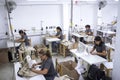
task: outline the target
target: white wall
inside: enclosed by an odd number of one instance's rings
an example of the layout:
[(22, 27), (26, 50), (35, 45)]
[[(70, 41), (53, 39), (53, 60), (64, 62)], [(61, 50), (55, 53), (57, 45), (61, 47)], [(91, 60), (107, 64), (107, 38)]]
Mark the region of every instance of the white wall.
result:
[(76, 24), (77, 24), (83, 27), (83, 29), (86, 24), (92, 25), (91, 26), (92, 28), (96, 27), (97, 21), (97, 5), (89, 4), (84, 4), (82, 5), (74, 5), (74, 9), (73, 12), (74, 10), (73, 14), (74, 18), (73, 16), (73, 23)]
[[(37, 28), (35, 29), (40, 29), (41, 27), (41, 21), (43, 21), (44, 31), (46, 26), (56, 26), (60, 25), (61, 26), (63, 30), (68, 31), (67, 28), (70, 24), (70, 4), (68, 3), (67, 2), (65, 6), (62, 5), (64, 4), (21, 4), (21, 5), (19, 4), (16, 9), (12, 12), (11, 17), (13, 19), (11, 19), (13, 27), (13, 28), (18, 30), (19, 29), (23, 29), (32, 30), (33, 27)], [(83, 28), (86, 24), (90, 24), (92, 28), (96, 27), (97, 25), (97, 8), (98, 8), (96, 4), (90, 4), (85, 3), (87, 4), (80, 4), (74, 5), (73, 19), (73, 23), (74, 25), (77, 24), (82, 26)], [(116, 16), (117, 14), (117, 9), (116, 5), (108, 5), (104, 8), (103, 9), (103, 17), (105, 21), (103, 22), (107, 23), (113, 20), (113, 16)], [(40, 36), (36, 36), (38, 37), (32, 37), (32, 43), (37, 44), (41, 42), (40, 40)], [(0, 18), (0, 19), (2, 22), (1, 24), (5, 25), (7, 22), (8, 21), (4, 22), (4, 20), (2, 18), (4, 17)], [(1, 16), (4, 11), (3, 10), (0, 14)], [(6, 29), (2, 28), (3, 30), (2, 31), (6, 30)], [(4, 43), (2, 42), (1, 44), (3, 45)], [(1, 11), (3, 9), (2, 7)], [(109, 16), (108, 14), (109, 11)], [(4, 16), (6, 16), (5, 14)], [(81, 20), (82, 18), (82, 22)], [(65, 10), (66, 9), (68, 10)]]
[(7, 38), (7, 35), (4, 34), (7, 32), (8, 32), (7, 17), (6, 14), (7, 16), (6, 11), (6, 7), (5, 9), (4, 5), (0, 5), (0, 48), (6, 48), (7, 47), (6, 40), (8, 40), (4, 38)]
[[(17, 30), (18, 31), (20, 29), (24, 29), (29, 30), (31, 31), (34, 26), (35, 28), (40, 30), (41, 28), (41, 20), (42, 22), (42, 26), (44, 29), (44, 33), (46, 30), (46, 26), (60, 26), (64, 25), (62, 23), (62, 13), (61, 9), (62, 11), (61, 7), (62, 9), (61, 5), (20, 5), (22, 6), (17, 6), (17, 8), (13, 11), (11, 15), (12, 19), (12, 22), (13, 28)], [(32, 39), (32, 43), (33, 45), (41, 43), (40, 42), (40, 36), (38, 36), (33, 38)]]
[(106, 5), (103, 9), (102, 7), (102, 23), (103, 21), (106, 25), (106, 23), (109, 24), (114, 20), (114, 17), (117, 17), (118, 9), (116, 4), (110, 4)]
[(61, 6), (59, 5), (27, 5), (25, 6), (17, 6), (17, 8), (12, 12), (11, 16), (13, 19), (12, 18), (12, 23), (15, 29), (16, 28), (21, 28), (32, 29), (30, 28), (35, 27), (39, 29), (40, 29), (41, 25), (41, 23), (39, 22), (43, 21), (43, 25), (44, 27), (47, 26), (51, 26), (56, 25), (54, 26), (61, 25), (61, 12), (60, 10)]
[[(74, 5), (74, 8), (73, 17), (74, 15), (73, 19), (73, 23), (76, 24), (84, 26), (83, 27), (87, 24), (90, 24), (92, 28), (96, 27), (97, 25), (97, 17), (98, 5), (96, 4), (80, 4), (82, 5), (77, 4), (79, 5)], [(117, 16), (118, 9), (116, 4), (110, 4), (106, 5), (104, 8), (103, 7), (101, 12), (102, 16), (102, 22), (107, 23), (105, 24), (109, 24), (116, 18), (114, 17), (118, 17)]]
[(120, 26), (119, 28), (120, 24), (120, 0), (119, 2), (119, 6), (118, 11), (119, 9), (118, 14), (118, 18), (117, 29), (116, 42), (115, 51), (116, 49), (114, 59), (113, 67), (112, 80), (120, 80), (120, 32), (119, 34), (120, 30)]

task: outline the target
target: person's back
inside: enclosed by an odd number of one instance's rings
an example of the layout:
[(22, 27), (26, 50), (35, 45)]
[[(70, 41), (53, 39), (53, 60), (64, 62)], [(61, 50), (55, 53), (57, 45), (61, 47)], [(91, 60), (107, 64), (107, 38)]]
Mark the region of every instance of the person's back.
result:
[(62, 40), (63, 40), (63, 35), (62, 31), (58, 32), (57, 32), (56, 36), (60, 35), (58, 38)]
[(63, 40), (63, 36), (62, 29), (59, 27), (57, 27), (56, 30), (57, 30), (56, 37), (62, 40)]
[(30, 45), (29, 40), (26, 34), (21, 38), (24, 39), (25, 45), (25, 46), (29, 46)]

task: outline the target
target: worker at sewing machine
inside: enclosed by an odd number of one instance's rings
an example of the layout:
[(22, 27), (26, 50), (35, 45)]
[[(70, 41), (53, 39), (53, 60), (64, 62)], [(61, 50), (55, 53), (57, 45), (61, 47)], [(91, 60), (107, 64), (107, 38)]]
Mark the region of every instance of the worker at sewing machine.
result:
[[(63, 36), (62, 29), (58, 26), (56, 29), (57, 32), (55, 36), (50, 36), (54, 38), (60, 38), (58, 39), (63, 40)], [(52, 47), (53, 51), (56, 51), (56, 46), (58, 49), (59, 42), (52, 42)]]
[[(39, 57), (41, 58), (42, 62), (35, 64), (34, 63), (31, 69), (31, 71), (33, 71), (35, 73), (45, 75), (43, 76), (47, 79), (45, 80), (54, 80), (55, 76), (57, 76), (57, 73), (54, 67), (51, 55), (50, 56), (50, 51), (48, 50), (44, 50), (42, 49), (39, 53)], [(36, 70), (35, 67), (37, 65), (41, 65), (41, 70)]]
[(61, 40), (63, 40), (63, 36), (62, 29), (58, 26), (56, 29), (57, 32), (55, 36), (51, 36), (51, 37), (58, 38)]
[[(85, 30), (86, 28), (85, 33), (85, 34), (89, 36), (89, 35), (93, 35), (93, 33), (90, 27), (90, 25), (85, 25)], [(83, 38), (85, 37), (81, 37), (80, 40), (81, 42), (86, 43), (85, 39)]]
[(90, 29), (90, 25), (86, 25), (85, 28), (86, 28), (85, 33), (87, 35), (92, 35), (92, 30)]
[(94, 46), (92, 50), (89, 52), (93, 55), (98, 55), (104, 58), (106, 58), (107, 54), (106, 53), (106, 49), (105, 45), (100, 36), (96, 36), (94, 40)]
[(20, 34), (21, 38), (15, 40), (15, 42), (17, 42), (21, 43), (17, 48), (16, 46), (16, 51), (15, 58), (18, 58), (17, 54), (19, 53), (18, 50), (22, 44), (23, 43), (25, 43), (25, 46), (29, 46), (30, 44), (29, 40), (26, 33), (22, 30), (19, 30), (19, 36)]
[(25, 45), (25, 46), (29, 46), (30, 45), (29, 40), (26, 33), (22, 30), (19, 30), (19, 33), (20, 35), (22, 37), (14, 41), (17, 42), (23, 43), (24, 41)]

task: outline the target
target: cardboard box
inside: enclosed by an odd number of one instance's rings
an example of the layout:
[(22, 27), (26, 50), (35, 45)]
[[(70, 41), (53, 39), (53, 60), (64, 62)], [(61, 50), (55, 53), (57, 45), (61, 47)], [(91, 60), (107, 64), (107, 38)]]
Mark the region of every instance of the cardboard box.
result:
[(59, 66), (56, 67), (60, 70), (58, 71), (60, 75), (60, 76), (67, 75), (72, 78), (74, 79), (72, 80), (79, 80), (79, 75), (75, 69), (75, 68), (77, 64), (74, 62), (70, 60), (71, 61), (69, 61), (58, 63)]
[(8, 63), (9, 62), (8, 57), (8, 49), (4, 48), (6, 49), (0, 49), (0, 63)]

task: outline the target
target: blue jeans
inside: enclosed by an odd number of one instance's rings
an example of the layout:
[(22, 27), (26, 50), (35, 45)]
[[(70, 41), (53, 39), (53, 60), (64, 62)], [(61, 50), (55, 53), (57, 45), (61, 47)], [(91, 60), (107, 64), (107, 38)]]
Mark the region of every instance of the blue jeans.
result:
[(60, 42), (52, 42), (52, 50), (57, 50), (59, 47)]

